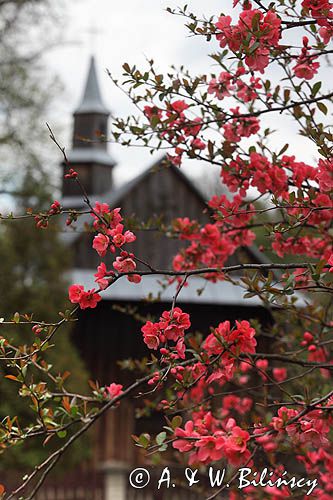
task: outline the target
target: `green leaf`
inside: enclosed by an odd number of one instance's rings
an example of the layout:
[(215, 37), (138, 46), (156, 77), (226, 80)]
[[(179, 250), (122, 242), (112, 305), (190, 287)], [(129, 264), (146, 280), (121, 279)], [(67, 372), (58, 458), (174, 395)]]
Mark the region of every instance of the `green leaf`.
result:
[(18, 323), (20, 322), (20, 314), (17, 312), (16, 311), (13, 317), (13, 322)]
[(139, 443), (143, 448), (147, 448), (149, 446), (150, 442), (151, 439), (149, 434), (145, 433), (143, 434), (141, 434), (139, 438)]
[(294, 284), (295, 277), (292, 273), (288, 278), (285, 284), (285, 288), (289, 288), (290, 286)]
[(47, 342), (42, 346), (41, 351), (44, 351), (48, 349), (49, 347), (49, 343)]
[(166, 432), (162, 431), (164, 432), (159, 433), (156, 437), (156, 442), (158, 445), (162, 445), (165, 440), (167, 435)]
[(312, 90), (312, 95), (315, 96), (319, 91), (321, 87), (322, 83), (323, 82), (317, 82), (313, 85)]
[(150, 121), (152, 128), (154, 128), (155, 130), (156, 126), (160, 123), (160, 117), (159, 119), (158, 115), (153, 115)]
[(181, 426), (182, 422), (182, 417), (179, 415), (177, 415), (172, 419), (171, 424), (172, 428), (175, 429)]
[(289, 201), (291, 204), (294, 203), (296, 196), (294, 191), (292, 191), (289, 195)]
[(325, 104), (321, 102), (319, 102), (318, 101), (317, 106), (321, 112), (325, 115), (327, 115), (328, 110)]
[(280, 156), (286, 152), (289, 146), (289, 144), (285, 144), (281, 150), (279, 151), (278, 156)]
[(75, 417), (78, 413), (78, 407), (76, 406), (71, 406), (71, 411), (70, 409), (71, 416)]
[(140, 127), (135, 126), (131, 126), (130, 129), (132, 133), (136, 135), (140, 135), (143, 131), (144, 130)]
[(260, 13), (257, 13), (253, 16), (252, 21), (252, 28), (254, 31), (259, 29), (259, 23), (260, 17)]
[(57, 434), (58, 437), (62, 439), (66, 437), (67, 433), (67, 431), (65, 430), (61, 430), (63, 431), (58, 431)]

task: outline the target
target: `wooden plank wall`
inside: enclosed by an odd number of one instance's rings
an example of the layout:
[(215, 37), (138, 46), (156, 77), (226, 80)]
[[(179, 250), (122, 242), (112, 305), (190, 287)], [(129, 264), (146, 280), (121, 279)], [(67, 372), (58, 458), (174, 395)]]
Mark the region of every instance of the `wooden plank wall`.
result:
[[(203, 213), (205, 205), (199, 197), (191, 189), (171, 168), (164, 168), (157, 171), (150, 172), (134, 186), (132, 190), (116, 205), (122, 208), (123, 217), (134, 217), (139, 221), (147, 221), (152, 218), (163, 216), (163, 222), (168, 223), (176, 217), (187, 217), (198, 220), (208, 222), (208, 215)], [(127, 246), (126, 250), (131, 251), (136, 255), (156, 267), (163, 268), (170, 267), (172, 259), (184, 242), (168, 238), (157, 231), (135, 231), (138, 239), (132, 244)], [(74, 266), (81, 268), (96, 268), (100, 260), (97, 254), (92, 248), (93, 235), (84, 234), (74, 243)]]

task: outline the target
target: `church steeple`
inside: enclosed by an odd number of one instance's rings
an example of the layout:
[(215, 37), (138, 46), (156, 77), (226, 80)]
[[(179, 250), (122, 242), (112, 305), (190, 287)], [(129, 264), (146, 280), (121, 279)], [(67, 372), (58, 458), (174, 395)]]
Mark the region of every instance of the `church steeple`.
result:
[[(104, 103), (102, 97), (97, 76), (95, 60), (92, 56), (91, 58), (86, 82), (80, 103), (73, 115), (74, 119), (72, 149), (68, 154), (68, 159), (70, 163), (79, 174), (81, 182), (89, 195), (97, 195), (110, 190), (112, 183), (112, 168), (114, 165), (114, 161), (107, 151), (107, 144), (105, 139), (108, 133), (108, 122), (109, 112)], [(71, 196), (79, 194), (78, 184), (66, 181), (63, 185), (63, 196)]]
[(87, 79), (86, 84), (82, 98), (81, 102), (75, 112), (75, 114), (96, 113), (104, 114), (109, 115), (109, 111), (105, 106), (103, 102), (101, 94), (97, 76), (95, 60), (93, 55), (90, 60), (90, 65)]
[(89, 70), (82, 98), (80, 103), (74, 114), (73, 148), (79, 147), (103, 149), (106, 149), (106, 142), (102, 140), (98, 140), (98, 137), (107, 135), (107, 128), (109, 112), (103, 102), (97, 77), (95, 61), (94, 57), (91, 57)]

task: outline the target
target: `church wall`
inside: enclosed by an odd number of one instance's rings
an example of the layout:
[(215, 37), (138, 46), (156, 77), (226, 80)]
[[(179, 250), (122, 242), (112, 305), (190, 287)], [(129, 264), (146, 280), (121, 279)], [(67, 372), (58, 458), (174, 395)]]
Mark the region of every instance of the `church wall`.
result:
[(106, 142), (98, 139), (99, 135), (107, 135), (107, 127), (108, 115), (99, 113), (80, 113), (74, 116), (73, 145), (73, 147), (106, 150)]
[[(163, 223), (169, 224), (176, 217), (186, 217), (208, 222), (208, 215), (204, 214), (205, 204), (172, 169), (165, 167), (157, 171), (149, 173), (142, 179), (116, 205), (121, 207), (123, 216), (133, 218), (139, 222), (153, 221), (163, 216)], [(127, 246), (126, 250), (131, 251), (140, 258), (159, 268), (170, 268), (173, 257), (184, 243), (167, 237), (158, 231), (134, 230), (138, 240)], [(81, 236), (74, 244), (75, 262), (73, 267), (84, 268), (92, 268), (97, 267), (100, 258), (92, 248), (93, 235), (86, 234)]]

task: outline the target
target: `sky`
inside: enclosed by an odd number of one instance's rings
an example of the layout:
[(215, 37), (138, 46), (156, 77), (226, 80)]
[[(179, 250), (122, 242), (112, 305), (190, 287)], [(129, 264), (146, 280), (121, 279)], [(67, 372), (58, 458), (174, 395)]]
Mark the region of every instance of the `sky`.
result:
[[(183, 18), (169, 14), (165, 10), (168, 6), (173, 7), (180, 5), (178, 1), (150, 0), (124, 0), (117, 2), (110, 0), (75, 0), (66, 4), (65, 17), (64, 43), (45, 57), (47, 65), (61, 80), (64, 90), (55, 108), (51, 109), (49, 119), (59, 124), (63, 132), (62, 139), (66, 145), (70, 146), (71, 114), (80, 100), (88, 66), (90, 55), (95, 54), (99, 78), (104, 100), (113, 114), (125, 116), (133, 110), (128, 98), (114, 86), (107, 74), (106, 68), (117, 77), (121, 76), (123, 63), (135, 64), (139, 67), (145, 67), (147, 57), (154, 60), (162, 71), (167, 71), (171, 64), (178, 66), (184, 64), (195, 72), (201, 73), (207, 69), (207, 43), (195, 37), (189, 37), (184, 25)], [(110, 145), (109, 149), (117, 161), (118, 166), (115, 170), (116, 178), (126, 179), (132, 177), (143, 168), (153, 162), (152, 157), (148, 151), (125, 148), (115, 145)], [(207, 3), (206, 14), (220, 13), (221, 1), (211, 0)], [(191, 0), (191, 9), (202, 14), (202, 0)], [(91, 35), (92, 31), (99, 33)]]
[[(64, 26), (63, 44), (46, 55), (46, 63), (52, 73), (58, 76), (62, 82), (64, 89), (56, 108), (52, 108), (48, 120), (61, 126), (63, 144), (69, 149), (71, 137), (71, 114), (80, 100), (91, 53), (96, 56), (99, 78), (105, 102), (115, 116), (125, 116), (134, 111), (127, 97), (115, 87), (106, 72), (106, 68), (117, 78), (121, 77), (123, 63), (135, 64), (140, 68), (144, 68), (147, 58), (154, 60), (161, 71), (167, 71), (171, 64), (179, 67), (182, 63), (194, 73), (214, 72), (213, 61), (206, 56), (217, 48), (217, 42), (213, 41), (209, 44), (200, 37), (191, 37), (184, 26), (184, 18), (166, 13), (166, 7), (175, 7), (185, 4), (177, 0), (122, 0), (121, 2), (109, 0), (74, 0), (66, 3), (63, 22)], [(108, 147), (118, 164), (115, 170), (115, 180), (121, 182), (134, 176), (153, 161), (149, 152), (142, 149), (125, 148), (113, 144)], [(296, 153), (301, 160), (311, 163), (316, 153), (308, 144), (304, 148), (304, 139), (297, 135), (292, 127), (290, 120), (275, 116), (273, 121), (271, 115), (262, 121), (264, 126), (273, 125), (278, 132), (274, 139), (277, 150), (292, 138), (292, 146), (291, 153)], [(190, 9), (199, 15), (219, 15), (222, 9), (226, 10), (232, 2), (224, 0), (190, 0)], [(202, 167), (190, 163), (185, 170), (193, 176), (202, 175)], [(91, 36), (91, 31), (98, 32)]]

